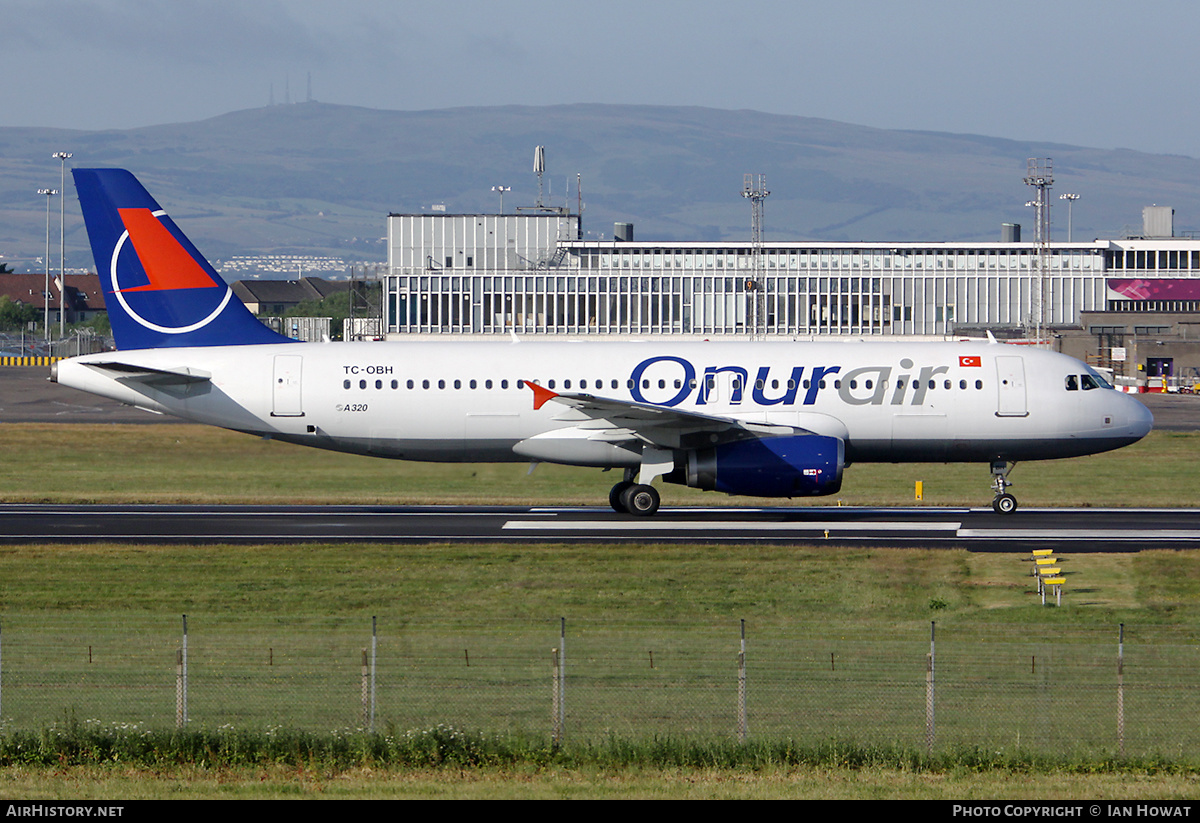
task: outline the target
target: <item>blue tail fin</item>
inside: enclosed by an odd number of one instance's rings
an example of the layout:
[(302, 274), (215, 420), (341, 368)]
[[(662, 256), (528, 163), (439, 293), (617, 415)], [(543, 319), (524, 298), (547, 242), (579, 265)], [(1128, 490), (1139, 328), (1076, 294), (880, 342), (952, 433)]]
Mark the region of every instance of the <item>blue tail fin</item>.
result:
[(106, 306), (118, 349), (134, 349), (292, 342), (259, 322), (130, 172), (118, 169), (74, 169), (73, 175), (96, 266), (104, 289)]

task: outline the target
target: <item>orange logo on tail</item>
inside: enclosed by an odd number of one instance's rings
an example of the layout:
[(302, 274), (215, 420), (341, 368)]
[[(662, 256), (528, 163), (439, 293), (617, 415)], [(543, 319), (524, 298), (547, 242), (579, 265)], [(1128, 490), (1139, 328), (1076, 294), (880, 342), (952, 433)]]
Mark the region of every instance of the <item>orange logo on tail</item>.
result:
[(150, 282), (146, 285), (121, 289), (122, 292), (154, 291), (207, 288), (219, 287), (195, 259), (182, 247), (178, 241), (148, 208), (118, 209), (118, 211)]

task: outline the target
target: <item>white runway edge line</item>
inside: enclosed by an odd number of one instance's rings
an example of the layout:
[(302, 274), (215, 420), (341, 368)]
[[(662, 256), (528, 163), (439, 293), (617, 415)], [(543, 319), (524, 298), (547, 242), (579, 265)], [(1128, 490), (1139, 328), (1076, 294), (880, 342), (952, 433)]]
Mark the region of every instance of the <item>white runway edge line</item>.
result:
[(967, 528), (958, 530), (957, 536), (965, 538), (986, 538), (1053, 540), (1108, 540), (1143, 541), (1155, 539), (1186, 540), (1200, 540), (1200, 530), (1144, 529), (1133, 528), (1127, 529), (1082, 529), (1078, 530), (1060, 529), (977, 529)]
[(657, 520), (592, 520), (584, 521), (507, 521), (502, 528), (508, 530), (553, 531), (702, 531), (811, 532), (815, 531), (848, 532), (922, 532), (936, 531), (957, 532), (961, 529), (961, 522), (875, 522), (853, 523), (841, 521), (819, 522), (781, 522), (705, 521), (688, 522)]

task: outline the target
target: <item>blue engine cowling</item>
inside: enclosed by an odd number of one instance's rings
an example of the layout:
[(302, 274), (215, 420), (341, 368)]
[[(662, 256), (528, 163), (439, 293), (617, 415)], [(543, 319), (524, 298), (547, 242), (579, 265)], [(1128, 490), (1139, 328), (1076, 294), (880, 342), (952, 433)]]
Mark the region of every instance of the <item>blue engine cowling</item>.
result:
[(798, 497), (834, 494), (840, 490), (844, 463), (844, 442), (839, 438), (816, 435), (800, 435), (743, 440), (689, 453), (687, 464), (687, 486), (739, 495), (769, 497)]

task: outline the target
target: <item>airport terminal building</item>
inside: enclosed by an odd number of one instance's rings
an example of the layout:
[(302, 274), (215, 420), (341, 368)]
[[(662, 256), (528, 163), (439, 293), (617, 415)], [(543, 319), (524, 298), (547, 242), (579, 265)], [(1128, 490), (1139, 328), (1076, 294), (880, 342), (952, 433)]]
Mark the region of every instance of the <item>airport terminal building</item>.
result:
[(616, 224), (613, 241), (581, 240), (579, 216), (554, 208), (511, 215), (434, 214), (390, 215), (388, 222), (389, 268), (384, 286), (384, 327), (389, 337), (418, 334), (649, 337), (730, 335), (759, 339), (803, 339), (819, 335), (983, 336), (1051, 339), (1068, 328), (1095, 337), (1094, 358), (1104, 359), (1103, 348), (1121, 347), (1124, 331), (1101, 322), (1093, 335), (1080, 324), (1096, 312), (1200, 312), (1200, 240), (1174, 237), (1170, 209), (1147, 208), (1143, 237), (1082, 242), (1020, 242), (1018, 227), (1006, 227), (1004, 240), (992, 243), (776, 242), (764, 243), (635, 242), (630, 224)]

